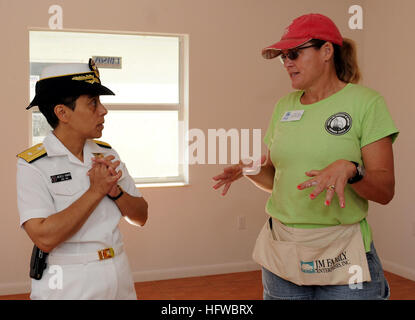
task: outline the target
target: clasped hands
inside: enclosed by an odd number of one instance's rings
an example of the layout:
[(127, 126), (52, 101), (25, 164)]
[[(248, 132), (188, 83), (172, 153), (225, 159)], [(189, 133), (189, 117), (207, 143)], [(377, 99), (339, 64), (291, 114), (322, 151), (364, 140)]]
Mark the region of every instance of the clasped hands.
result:
[(122, 175), (122, 170), (116, 171), (116, 169), (120, 164), (119, 160), (112, 162), (116, 158), (112, 155), (105, 157), (99, 157), (95, 156), (92, 160), (92, 166), (87, 175), (90, 179), (90, 188), (99, 193), (103, 195), (108, 195), (112, 197), (115, 197), (121, 192), (118, 187), (118, 182)]

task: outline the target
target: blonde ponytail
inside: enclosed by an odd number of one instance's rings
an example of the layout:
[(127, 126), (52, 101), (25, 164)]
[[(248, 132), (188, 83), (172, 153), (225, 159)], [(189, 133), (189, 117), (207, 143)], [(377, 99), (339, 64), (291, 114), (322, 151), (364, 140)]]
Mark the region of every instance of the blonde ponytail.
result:
[(354, 41), (350, 39), (343, 38), (343, 46), (334, 45), (335, 49), (334, 56), (334, 61), (337, 77), (341, 80), (348, 83), (358, 83), (361, 78), (361, 74), (358, 65), (357, 61), (356, 46)]

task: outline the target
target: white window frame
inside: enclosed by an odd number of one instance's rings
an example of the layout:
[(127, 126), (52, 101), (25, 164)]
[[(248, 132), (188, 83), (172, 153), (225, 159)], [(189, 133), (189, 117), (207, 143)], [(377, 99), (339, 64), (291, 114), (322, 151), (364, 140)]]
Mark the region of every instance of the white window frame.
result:
[[(90, 33), (113, 34), (127, 35), (175, 37), (179, 39), (179, 103), (173, 103), (105, 103), (105, 107), (109, 110), (123, 110), (164, 111), (173, 110), (178, 111), (179, 149), (178, 151), (179, 175), (175, 177), (159, 177), (133, 178), (137, 187), (157, 187), (184, 186), (189, 184), (189, 164), (187, 152), (187, 134), (189, 126), (189, 46), (189, 35), (185, 34), (174, 34), (141, 32), (105, 31), (99, 30), (71, 29), (53, 30), (42, 28), (29, 28), (28, 32), (34, 31)], [(38, 107), (31, 109), (30, 118), (30, 130), (29, 145), (32, 145), (32, 111), (38, 111)]]

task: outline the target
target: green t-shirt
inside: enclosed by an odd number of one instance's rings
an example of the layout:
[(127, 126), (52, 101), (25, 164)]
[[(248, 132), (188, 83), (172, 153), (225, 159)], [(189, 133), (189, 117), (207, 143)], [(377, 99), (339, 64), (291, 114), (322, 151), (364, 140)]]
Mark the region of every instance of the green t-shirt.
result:
[[(325, 99), (309, 105), (304, 105), (299, 101), (304, 91), (295, 91), (280, 99), (276, 105), (264, 141), (269, 148), (272, 162), (275, 168), (275, 175), (272, 193), (266, 204), (266, 212), (288, 226), (296, 228), (319, 228), (331, 226), (352, 224), (360, 222), (366, 252), (370, 251), (370, 244), (372, 240), (371, 230), (366, 220), (368, 209), (368, 201), (357, 194), (350, 185), (346, 185), (345, 190), (346, 207), (341, 209), (336, 193), (329, 207), (324, 205), (326, 192), (321, 193), (313, 201), (309, 197), (314, 187), (298, 190), (297, 185), (311, 178), (305, 175), (306, 171), (323, 169), (333, 162), (339, 159), (344, 159), (357, 162), (362, 165), (361, 148), (386, 136), (392, 136), (392, 142), (396, 139), (398, 133), (382, 96), (374, 90), (358, 85), (349, 83), (344, 88)], [(288, 117), (287, 111), (304, 110), (300, 120), (292, 121), (280, 121)]]

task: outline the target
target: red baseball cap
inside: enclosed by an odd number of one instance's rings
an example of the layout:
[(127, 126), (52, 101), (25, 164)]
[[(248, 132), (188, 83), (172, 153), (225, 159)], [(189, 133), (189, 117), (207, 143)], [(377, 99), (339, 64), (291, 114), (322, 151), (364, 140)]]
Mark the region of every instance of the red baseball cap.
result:
[(281, 50), (291, 49), (299, 46), (313, 39), (326, 40), (342, 47), (343, 39), (337, 27), (331, 19), (323, 15), (310, 13), (299, 17), (293, 20), (291, 24), (286, 29), (280, 41), (262, 50), (262, 56), (266, 59), (271, 59), (276, 57), (281, 54)]

